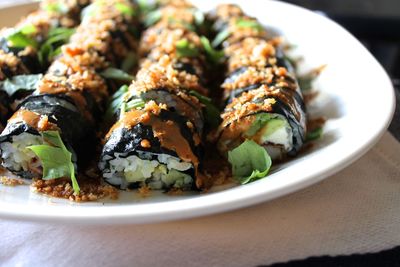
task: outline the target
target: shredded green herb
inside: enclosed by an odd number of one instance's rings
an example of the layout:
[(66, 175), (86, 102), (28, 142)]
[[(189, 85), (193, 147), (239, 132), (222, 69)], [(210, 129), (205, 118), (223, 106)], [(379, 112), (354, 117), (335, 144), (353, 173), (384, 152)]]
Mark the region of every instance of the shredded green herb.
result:
[(58, 131), (45, 131), (41, 133), (42, 137), (43, 143), (42, 145), (35, 145), (27, 147), (29, 149), (33, 151), (39, 158), (42, 164), (43, 172), (43, 179), (46, 180), (55, 179), (65, 177), (71, 178), (73, 189), (75, 194), (79, 194), (80, 190), (75, 174), (75, 167), (72, 161), (72, 153), (67, 149), (62, 140)]
[(220, 122), (220, 112), (216, 106), (212, 103), (211, 99), (202, 95), (195, 91), (191, 90), (190, 92), (189, 90), (189, 94), (196, 97), (205, 107), (205, 118), (207, 123), (213, 128), (218, 126)]
[(136, 10), (131, 7), (122, 3), (116, 3), (115, 6), (115, 8), (123, 14), (128, 16), (133, 17), (136, 15)]
[(231, 32), (230, 33), (229, 29), (225, 29), (217, 34), (217, 35), (212, 42), (212, 46), (214, 47), (218, 47), (221, 44), (230, 36)]
[(133, 67), (137, 64), (137, 57), (135, 53), (131, 52), (129, 52), (126, 56), (126, 57), (123, 61), (121, 65), (121, 69), (125, 72), (129, 72), (132, 71)]
[(106, 122), (111, 122), (113, 117), (117, 114), (121, 107), (121, 105), (123, 102), (124, 96), (126, 92), (127, 92), (129, 87), (126, 85), (124, 85), (120, 87), (112, 96), (105, 114), (105, 118)]
[(237, 27), (242, 28), (250, 28), (258, 31), (262, 31), (264, 29), (262, 25), (258, 22), (256, 20), (252, 20), (246, 19), (242, 18), (244, 19), (238, 19), (235, 24), (236, 24)]
[(225, 55), (223, 50), (217, 50), (213, 48), (208, 38), (202, 36), (201, 39), (202, 44), (207, 54), (207, 58), (212, 62), (215, 64), (217, 64), (221, 62)]
[(182, 39), (176, 43), (176, 45), (178, 57), (195, 57), (199, 55), (199, 51), (197, 47), (186, 39)]
[(60, 27), (58, 28), (54, 28), (49, 31), (48, 37), (46, 41), (41, 45), (38, 54), (39, 60), (43, 66), (45, 66), (51, 62), (53, 60), (55, 56), (59, 55), (61, 51), (61, 46), (69, 41), (70, 37), (75, 31), (74, 29)]
[(127, 112), (133, 109), (135, 109), (144, 108), (145, 104), (145, 103), (142, 99), (138, 98), (137, 99), (133, 99), (127, 102), (126, 103), (124, 111)]
[(11, 44), (11, 46), (15, 47), (22, 48), (29, 46), (36, 48), (38, 47), (38, 43), (33, 36), (30, 36), (37, 31), (36, 27), (30, 23), (19, 28), (13, 29), (8, 30), (5, 37)]
[(134, 78), (133, 76), (127, 73), (120, 69), (109, 67), (99, 74), (104, 78), (107, 79), (124, 81), (129, 82), (131, 82)]

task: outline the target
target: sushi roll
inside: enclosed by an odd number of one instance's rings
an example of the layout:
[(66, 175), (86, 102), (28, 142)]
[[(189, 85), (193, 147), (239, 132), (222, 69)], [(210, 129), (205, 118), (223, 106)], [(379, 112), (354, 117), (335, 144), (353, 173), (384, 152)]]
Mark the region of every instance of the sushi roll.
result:
[(11, 107), (10, 105), (11, 101), (9, 96), (5, 91), (1, 91), (0, 89), (0, 130), (3, 130), (7, 120), (9, 117), (11, 113)]
[(63, 40), (67, 39), (71, 32), (68, 28), (74, 28), (80, 21), (80, 11), (90, 2), (87, 0), (74, 1), (56, 0), (47, 0), (41, 2), (39, 10), (33, 12), (22, 19), (13, 28), (5, 28), (0, 31), (0, 80), (9, 79), (16, 75), (31, 74), (40, 73), (44, 71), (48, 62), (44, 57), (48, 55), (55, 46), (60, 44)]
[[(85, 155), (91, 154), (91, 145), (95, 140), (95, 130), (104, 112), (109, 93), (107, 82), (100, 74), (107, 67), (117, 63), (120, 58), (136, 49), (136, 43), (128, 29), (128, 25), (135, 25), (136, 17), (132, 15), (135, 7), (130, 1), (116, 0), (105, 2), (100, 0), (93, 3), (96, 7), (96, 13), (88, 16), (78, 28), (68, 44), (63, 46), (61, 55), (54, 61), (40, 83), (37, 90), (20, 104), (17, 111), (9, 120), (6, 127), (0, 136), (0, 146), (2, 165), (10, 171), (27, 178), (53, 178), (64, 177), (65, 172), (60, 171), (60, 166), (75, 166), (74, 171), (81, 161), (85, 161)], [(63, 157), (57, 161), (57, 166), (45, 164), (46, 155), (41, 155), (39, 149), (43, 149), (44, 145), (50, 151), (55, 151)], [(70, 179), (75, 175), (75, 171), (69, 172)], [(130, 41), (124, 43), (121, 39)], [(114, 46), (114, 40), (118, 45)]]
[(134, 109), (125, 113), (110, 131), (106, 137), (106, 144), (104, 145), (99, 166), (102, 171), (104, 179), (109, 183), (122, 189), (131, 189), (140, 187), (144, 184), (153, 189), (168, 189), (172, 188), (187, 189), (196, 188), (196, 177), (199, 165), (198, 135), (193, 130), (186, 118), (171, 111), (164, 105), (150, 101), (141, 109)]
[(215, 135), (219, 151), (226, 156), (232, 151), (248, 140), (252, 140), (261, 147), (265, 148), (272, 160), (282, 160), (289, 156), (295, 156), (301, 148), (305, 140), (306, 124), (305, 105), (293, 68), (285, 58), (281, 49), (275, 42), (268, 40), (266, 30), (254, 19), (247, 16), (236, 5), (220, 5), (214, 14), (215, 18), (214, 28), (223, 32), (228, 33), (223, 40), (217, 40), (222, 48), (227, 59), (225, 80), (221, 86), (223, 90), (223, 101), (227, 104), (221, 116), (223, 121), (218, 128)]
[[(203, 189), (209, 185), (207, 179), (201, 175), (203, 151), (202, 139), (204, 131), (204, 105), (200, 100), (208, 94), (205, 84), (207, 74), (205, 58), (205, 52), (201, 44), (199, 36), (194, 26), (193, 6), (184, 1), (172, 1), (171, 4), (162, 4), (158, 12), (162, 14), (157, 23), (144, 31), (139, 47), (140, 60), (141, 64), (135, 80), (129, 87), (121, 102), (119, 119), (109, 131), (105, 138), (99, 166), (105, 181), (121, 189), (139, 188), (144, 186), (153, 189), (171, 190), (175, 189), (184, 190)], [(174, 14), (174, 20), (168, 19), (169, 15)]]

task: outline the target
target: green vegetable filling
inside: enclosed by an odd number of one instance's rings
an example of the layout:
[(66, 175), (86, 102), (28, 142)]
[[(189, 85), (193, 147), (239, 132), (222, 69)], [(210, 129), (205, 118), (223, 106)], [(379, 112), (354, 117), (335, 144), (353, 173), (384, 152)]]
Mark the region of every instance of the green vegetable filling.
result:
[(261, 130), (263, 131), (263, 138), (265, 139), (279, 129), (286, 126), (287, 125), (287, 121), (279, 116), (279, 115), (267, 113), (262, 113), (255, 115), (255, 119), (250, 128), (245, 132), (245, 136), (250, 137), (254, 136), (256, 134)]

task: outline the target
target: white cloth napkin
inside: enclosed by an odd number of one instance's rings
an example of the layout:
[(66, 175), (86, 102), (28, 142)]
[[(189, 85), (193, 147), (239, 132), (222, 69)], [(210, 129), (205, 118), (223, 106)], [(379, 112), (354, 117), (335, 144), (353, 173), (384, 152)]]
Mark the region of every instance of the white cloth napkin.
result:
[(368, 153), (348, 168), (318, 184), (296, 193), (259, 205), (229, 213), (182, 221), (148, 225), (106, 226), (74, 226), (50, 225), (10, 221), (0, 221), (2, 231), (0, 246), (0, 262), (2, 266), (189, 266), (253, 266), (304, 258), (309, 256), (332, 255), (373, 252), (400, 245), (400, 144), (387, 132), (379, 143)]

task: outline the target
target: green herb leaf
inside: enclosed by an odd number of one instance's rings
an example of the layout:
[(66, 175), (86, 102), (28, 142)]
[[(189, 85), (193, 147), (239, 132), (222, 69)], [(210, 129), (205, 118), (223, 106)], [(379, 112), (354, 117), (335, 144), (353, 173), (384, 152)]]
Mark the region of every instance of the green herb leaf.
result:
[(121, 65), (121, 69), (125, 72), (127, 72), (132, 71), (133, 67), (137, 64), (137, 57), (135, 53), (131, 52), (129, 52), (124, 60)]
[(33, 25), (29, 24), (17, 29), (11, 29), (7, 31), (5, 38), (10, 42), (13, 47), (23, 48), (29, 46), (36, 48), (38, 47), (38, 43), (34, 38), (33, 36), (28, 36), (36, 32), (36, 27)]
[(195, 45), (191, 43), (186, 39), (182, 39), (176, 43), (176, 45), (178, 57), (195, 57), (199, 55), (199, 51), (197, 47), (195, 47)]
[(126, 112), (131, 110), (134, 109), (144, 108), (145, 104), (145, 103), (142, 99), (138, 98), (139, 99), (133, 99), (126, 103), (125, 109), (124, 109)]
[(75, 194), (79, 194), (80, 190), (75, 174), (75, 167), (72, 161), (72, 154), (65, 146), (62, 140), (58, 131), (45, 131), (41, 133), (43, 141), (43, 145), (35, 145), (27, 147), (29, 149), (33, 151), (39, 158), (42, 164), (43, 170), (43, 180), (55, 179), (63, 177), (67, 177), (71, 179), (73, 187)]
[(105, 116), (106, 123), (111, 122), (114, 116), (117, 114), (121, 107), (121, 105), (123, 102), (125, 93), (127, 92), (129, 87), (127, 85), (123, 85), (112, 95), (111, 100), (109, 103)]
[(24, 25), (24, 26), (20, 28), (20, 32), (25, 35), (29, 35), (37, 32), (37, 28), (33, 25), (31, 24), (28, 24)]
[(251, 140), (247, 140), (239, 146), (232, 150), (228, 152), (228, 160), (232, 166), (232, 172), (235, 178), (242, 184), (246, 184), (265, 177), (268, 173), (272, 164), (271, 159), (266, 150), (261, 146)]
[(107, 79), (124, 81), (129, 82), (131, 82), (134, 78), (133, 76), (127, 73), (120, 69), (109, 67), (99, 74), (104, 78)]
[(223, 50), (215, 50), (211, 45), (210, 41), (206, 37), (202, 36), (201, 39), (202, 44), (207, 54), (207, 56), (209, 59), (209, 60), (215, 64), (217, 64), (221, 62), (225, 55)]
[(145, 15), (144, 19), (144, 23), (145, 27), (149, 27), (155, 24), (161, 19), (162, 15), (161, 11), (160, 10), (157, 10), (150, 12)]
[(122, 3), (116, 3), (115, 6), (115, 8), (123, 14), (128, 16), (132, 17), (136, 15), (136, 10), (131, 7)]
[(214, 128), (218, 126), (220, 122), (220, 112), (216, 106), (212, 103), (211, 99), (202, 95), (195, 91), (191, 90), (190, 92), (189, 90), (189, 94), (198, 98), (201, 103), (205, 105), (205, 117), (206, 121), (210, 126)]
[(58, 28), (52, 28), (49, 32), (47, 40), (42, 44), (39, 50), (38, 54), (39, 60), (43, 66), (45, 66), (51, 62), (54, 58), (56, 56), (61, 52), (61, 46), (69, 41), (70, 37), (75, 31), (74, 29), (60, 27)]
[(260, 129), (264, 127), (266, 123), (270, 121), (274, 116), (268, 113), (262, 113), (255, 115), (255, 119), (252, 124), (250, 128), (246, 131), (245, 135), (249, 137), (250, 137), (256, 134)]
[(43, 76), (42, 74), (33, 74), (29, 75), (18, 75), (14, 76), (10, 79), (7, 79), (3, 81), (0, 81), (0, 88), (8, 93), (9, 96), (13, 96), (16, 93), (20, 91), (33, 91), (37, 88), (40, 81)]
[(271, 134), (282, 127), (286, 125), (287, 125), (287, 121), (280, 115), (268, 113), (258, 113), (260, 114), (255, 115), (255, 119), (253, 123), (250, 128), (245, 132), (246, 136), (250, 137), (254, 135), (268, 124), (268, 128), (266, 132), (263, 134), (267, 135)]
[(48, 33), (48, 37), (47, 40), (51, 39), (53, 37), (57, 36), (70, 37), (75, 31), (76, 30), (72, 28), (60, 27), (53, 27), (55, 28), (51, 28)]
[(214, 39), (212, 43), (213, 48), (214, 47), (218, 47), (221, 44), (229, 37), (231, 33), (230, 33), (229, 29), (226, 29), (218, 33), (216, 37)]
[(258, 31), (262, 31), (264, 29), (262, 25), (258, 22), (255, 20), (244, 19), (240, 19), (235, 22), (236, 26), (240, 28), (250, 28)]
[(307, 143), (309, 141), (311, 141), (321, 138), (323, 132), (323, 128), (321, 127), (317, 127), (319, 128), (316, 128), (311, 131), (307, 132), (306, 139)]
[(49, 54), (49, 58), (52, 59), (53, 59), (57, 56), (61, 54), (62, 50), (60, 45), (59, 47), (58, 47)]

